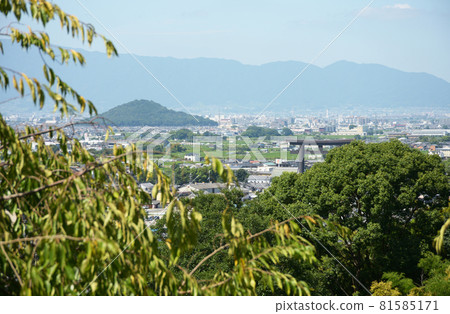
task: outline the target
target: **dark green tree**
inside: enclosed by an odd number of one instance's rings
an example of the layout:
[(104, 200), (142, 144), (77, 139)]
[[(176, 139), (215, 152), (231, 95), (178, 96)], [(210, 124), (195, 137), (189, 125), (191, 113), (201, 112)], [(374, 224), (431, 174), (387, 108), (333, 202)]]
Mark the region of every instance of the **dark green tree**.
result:
[(293, 131), (290, 129), (286, 127), (282, 129), (281, 134), (283, 136), (290, 136), (294, 135)]
[(254, 137), (258, 137), (267, 136), (265, 137), (272, 136), (278, 136), (280, 135), (276, 129), (267, 128), (254, 126), (249, 126), (246, 131), (245, 131), (240, 135), (245, 136), (246, 136), (254, 138)]
[(423, 272), (424, 279), (423, 284), (419, 289), (420, 294), (425, 295), (450, 296), (450, 261), (439, 256), (429, 252), (420, 261), (418, 266), (420, 267)]
[(241, 182), (245, 182), (249, 176), (249, 172), (244, 169), (237, 169), (239, 170), (235, 171), (235, 175), (238, 181)]
[(412, 279), (408, 278), (406, 278), (404, 274), (400, 273), (392, 272), (387, 272), (382, 275), (382, 280), (385, 281), (392, 282), (392, 287), (398, 289), (402, 295), (408, 295), (412, 289), (416, 287)]
[[(331, 251), (344, 260), (349, 269), (368, 287), (373, 280), (381, 279), (382, 273), (392, 271), (403, 273), (414, 280), (419, 280), (420, 271), (416, 265), (424, 252), (431, 250), (434, 236), (444, 221), (442, 210), (447, 205), (449, 186), (442, 162), (438, 156), (426, 155), (397, 141), (378, 144), (366, 144), (360, 141), (355, 141), (348, 145), (331, 150), (324, 163), (317, 164), (303, 174), (285, 174), (273, 181), (272, 186), (249, 206), (255, 211), (278, 220), (282, 220), (292, 215), (307, 214), (316, 214), (349, 228), (344, 242), (337, 241), (337, 234), (319, 232), (315, 237), (328, 245)], [(335, 280), (352, 283), (352, 277), (345, 280), (336, 275)], [(343, 289), (352, 294), (351, 286)], [(321, 256), (327, 255), (318, 247)], [(357, 284), (353, 281), (352, 285), (356, 288)], [(278, 202), (283, 203), (283, 209)], [(343, 293), (337, 290), (333, 293)]]
[(184, 152), (186, 151), (186, 147), (183, 146), (183, 145), (176, 143), (175, 144), (171, 144), (171, 152), (177, 153), (178, 152)]
[[(270, 232), (273, 228), (288, 223), (296, 228), (295, 233), (302, 233), (292, 218), (282, 224), (278, 224), (262, 217), (256, 213), (248, 212), (245, 205), (241, 200), (244, 194), (238, 189), (228, 190), (224, 189), (222, 194), (206, 194), (200, 193), (193, 199), (184, 201), (187, 208), (194, 207), (202, 214), (202, 220), (200, 225), (201, 231), (198, 236), (198, 246), (180, 256), (178, 263), (183, 269), (189, 269), (199, 281), (206, 281), (219, 272), (232, 273), (235, 267), (235, 260), (234, 255), (230, 253), (226, 239), (226, 234), (222, 234), (224, 225), (233, 224), (234, 219), (239, 220), (248, 237), (247, 242), (256, 248), (262, 245), (264, 249), (262, 255), (268, 254), (275, 250), (273, 246), (280, 240)], [(269, 266), (273, 271), (283, 273), (289, 278), (302, 278), (290, 269), (283, 266), (291, 262), (300, 267), (315, 267), (315, 258), (310, 255), (306, 259), (299, 255), (284, 255), (276, 258), (275, 266)], [(255, 290), (258, 295), (285, 294), (275, 281), (255, 280)], [(168, 252), (168, 248), (163, 244), (165, 239), (165, 220), (161, 219), (154, 227), (161, 244), (161, 250)], [(265, 271), (266, 266), (262, 267), (251, 260), (247, 267), (257, 273)], [(173, 222), (176, 226), (179, 222), (175, 214)], [(178, 270), (177, 275), (182, 278), (183, 272), (178, 269), (173, 269)], [(303, 236), (296, 240), (303, 244)], [(303, 217), (297, 218), (307, 224)], [(254, 241), (259, 236), (263, 241)], [(302, 281), (303, 285), (308, 286), (306, 282)], [(287, 228), (283, 227), (286, 231), (291, 232)]]
[(218, 135), (212, 132), (206, 131), (201, 135), (206, 136), (218, 136)]
[(219, 178), (218, 174), (212, 170), (212, 167), (182, 167), (177, 165), (174, 169), (175, 173), (175, 183), (179, 185), (192, 183), (211, 182), (218, 182)]
[(173, 135), (172, 136), (173, 139), (180, 140), (186, 140), (191, 141), (193, 138), (194, 134), (191, 130), (187, 129), (180, 129), (176, 131), (175, 131)]

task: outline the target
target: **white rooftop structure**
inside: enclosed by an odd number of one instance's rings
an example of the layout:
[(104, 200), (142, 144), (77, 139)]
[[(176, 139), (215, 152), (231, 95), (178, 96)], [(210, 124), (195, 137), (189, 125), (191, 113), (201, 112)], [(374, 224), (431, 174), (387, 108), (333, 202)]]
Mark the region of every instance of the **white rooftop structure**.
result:
[(419, 130), (411, 130), (411, 133), (409, 133), (413, 136), (445, 136), (450, 134), (450, 130), (448, 129), (421, 129)]

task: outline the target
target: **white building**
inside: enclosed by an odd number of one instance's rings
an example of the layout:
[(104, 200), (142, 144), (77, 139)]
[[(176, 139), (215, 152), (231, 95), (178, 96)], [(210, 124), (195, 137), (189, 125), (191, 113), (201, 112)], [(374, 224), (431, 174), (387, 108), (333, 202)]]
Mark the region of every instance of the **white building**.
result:
[(251, 184), (255, 184), (270, 185), (271, 178), (270, 175), (250, 175), (247, 180), (247, 183)]
[(424, 129), (422, 130), (411, 130), (410, 135), (413, 136), (445, 136), (449, 134), (450, 134), (450, 130), (446, 129)]
[(363, 126), (358, 126), (352, 129), (348, 128), (340, 128), (337, 130), (338, 131), (331, 134), (335, 135), (340, 135), (357, 136), (355, 135), (365, 136), (366, 134), (365, 130)]
[(185, 161), (186, 160), (194, 162), (200, 162), (201, 158), (200, 160), (200, 155), (191, 153), (184, 156)]
[(437, 147), (436, 152), (441, 158), (446, 159), (450, 158), (450, 147), (446, 147), (442, 148), (438, 148)]

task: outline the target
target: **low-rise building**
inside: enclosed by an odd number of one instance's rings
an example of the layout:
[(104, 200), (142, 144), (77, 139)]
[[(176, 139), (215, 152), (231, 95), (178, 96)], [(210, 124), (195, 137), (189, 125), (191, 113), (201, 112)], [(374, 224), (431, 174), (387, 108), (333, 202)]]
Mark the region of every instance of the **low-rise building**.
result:
[(201, 160), (201, 159), (199, 154), (189, 153), (184, 156), (184, 159), (189, 161), (196, 162), (200, 162)]

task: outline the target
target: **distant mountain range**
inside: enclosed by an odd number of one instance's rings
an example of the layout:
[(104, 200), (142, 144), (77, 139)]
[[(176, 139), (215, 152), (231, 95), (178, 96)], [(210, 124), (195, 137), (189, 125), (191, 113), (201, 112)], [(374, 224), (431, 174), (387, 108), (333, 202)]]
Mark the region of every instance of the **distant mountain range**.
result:
[[(87, 63), (86, 67), (54, 65), (54, 69), (61, 73), (63, 78), (90, 100), (94, 101), (100, 113), (132, 99), (152, 99), (172, 109), (186, 111), (185, 107), (195, 113), (216, 113), (237, 112), (258, 114), (307, 64), (295, 61), (267, 63), (259, 66), (247, 65), (231, 60), (204, 58), (188, 59), (178, 59), (167, 57), (137, 57), (157, 78), (160, 82), (182, 102), (182, 106), (144, 69), (129, 55), (125, 54), (109, 59), (103, 53), (93, 52), (84, 52)], [(344, 61), (340, 61), (323, 68), (311, 66), (268, 108), (268, 112), (292, 112), (301, 113), (307, 110), (338, 109), (348, 109), (403, 108), (407, 110), (414, 108), (419, 109), (447, 108), (450, 104), (450, 83), (432, 75), (424, 73), (408, 73), (375, 64), (360, 64)], [(27, 53), (3, 40), (5, 53), (0, 64), (41, 78), (42, 59), (36, 51)], [(9, 104), (0, 105), (0, 112), (18, 110), (23, 104), (22, 100), (13, 107)], [(9, 92), (0, 99), (11, 97), (15, 94)]]
[(143, 100), (136, 100), (120, 105), (100, 115), (102, 117), (116, 125), (121, 126), (216, 126), (217, 122), (198, 116), (193, 116), (183, 112), (171, 110), (153, 101)]

